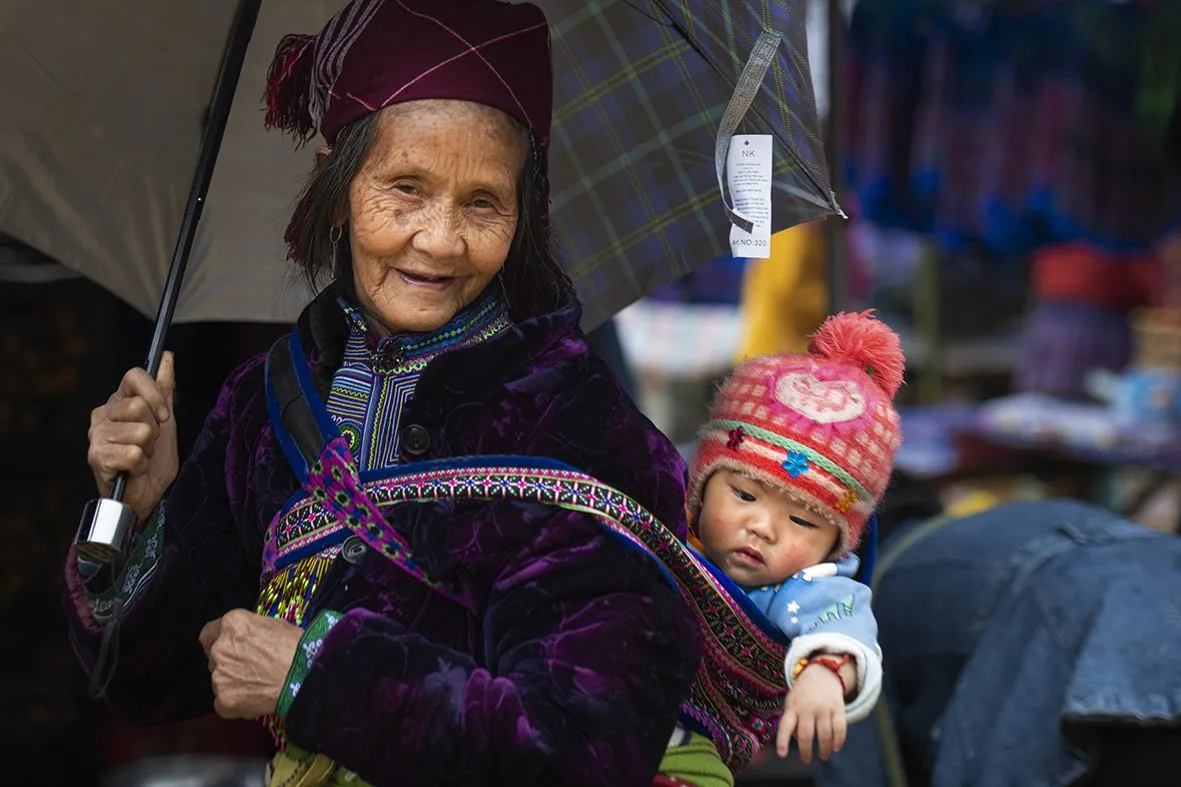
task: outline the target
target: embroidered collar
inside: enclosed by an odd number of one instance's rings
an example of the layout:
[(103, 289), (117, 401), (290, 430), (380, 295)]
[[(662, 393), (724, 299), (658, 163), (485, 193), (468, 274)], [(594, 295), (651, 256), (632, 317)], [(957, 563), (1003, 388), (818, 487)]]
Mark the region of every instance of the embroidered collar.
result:
[(449, 322), (434, 331), (423, 333), (403, 333), (382, 337), (373, 332), (360, 309), (342, 296), (338, 298), (338, 303), (345, 315), (348, 326), (348, 349), (345, 354), (356, 360), (359, 354), (368, 355), (365, 359), (376, 373), (387, 374), (421, 371), (432, 358), (450, 349), (481, 343), (511, 326), (506, 303), (498, 286), (494, 285), (487, 288), (478, 299), (455, 315)]

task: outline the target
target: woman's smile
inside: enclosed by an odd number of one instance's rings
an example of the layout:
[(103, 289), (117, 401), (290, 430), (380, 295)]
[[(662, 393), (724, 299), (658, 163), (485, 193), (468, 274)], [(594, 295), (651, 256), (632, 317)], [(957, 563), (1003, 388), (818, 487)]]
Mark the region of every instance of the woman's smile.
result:
[(395, 272), (407, 286), (418, 287), (437, 292), (443, 292), (460, 280), (456, 277), (439, 275), (427, 273), (418, 273), (396, 269)]

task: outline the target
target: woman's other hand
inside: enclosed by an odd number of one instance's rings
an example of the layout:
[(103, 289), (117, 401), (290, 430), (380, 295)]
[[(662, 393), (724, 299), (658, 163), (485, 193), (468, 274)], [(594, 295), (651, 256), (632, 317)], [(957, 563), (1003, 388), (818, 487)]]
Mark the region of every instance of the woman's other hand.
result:
[(235, 609), (206, 624), (198, 636), (208, 658), (216, 714), (224, 718), (256, 718), (274, 713), (304, 631), (298, 627), (284, 621), (256, 614), (243, 609)]
[(172, 403), (175, 384), (173, 353), (165, 353), (156, 380), (140, 367), (125, 373), (119, 386), (106, 403), (92, 411), (89, 432), (88, 460), (101, 495), (109, 495), (118, 474), (126, 471), (129, 475), (123, 502), (135, 511), (141, 523), (145, 522), (176, 476), (178, 469), (177, 435)]

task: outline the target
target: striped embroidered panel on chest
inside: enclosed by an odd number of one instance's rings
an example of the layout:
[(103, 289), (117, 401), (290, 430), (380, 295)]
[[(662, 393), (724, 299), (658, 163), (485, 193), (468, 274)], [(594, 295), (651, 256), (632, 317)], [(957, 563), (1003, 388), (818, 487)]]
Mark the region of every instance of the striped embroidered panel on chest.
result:
[(362, 314), (351, 304), (340, 302), (350, 325), (342, 366), (334, 376), (326, 405), (362, 470), (385, 468), (397, 464), (400, 449), (399, 424), (404, 404), (413, 395), (420, 375), (433, 358), (449, 350), (481, 343), (505, 330), (511, 324), (498, 287), (492, 286), (487, 293), (438, 330), (423, 334), (408, 334), (380, 337), (370, 331)]

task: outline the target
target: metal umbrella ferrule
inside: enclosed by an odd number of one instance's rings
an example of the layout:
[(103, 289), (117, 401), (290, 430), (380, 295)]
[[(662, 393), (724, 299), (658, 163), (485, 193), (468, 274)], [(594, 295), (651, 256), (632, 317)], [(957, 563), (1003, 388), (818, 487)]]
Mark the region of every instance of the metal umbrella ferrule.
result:
[(76, 539), (77, 553), (80, 558), (93, 563), (108, 564), (120, 562), (127, 553), (127, 548), (137, 523), (137, 515), (127, 504), (108, 498), (99, 498), (90, 501), (85, 505), (80, 522)]

